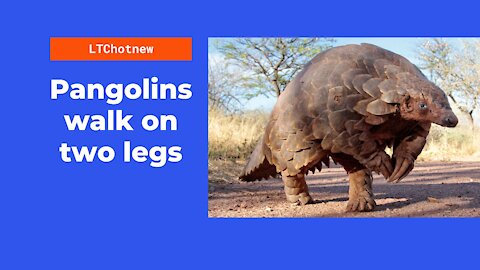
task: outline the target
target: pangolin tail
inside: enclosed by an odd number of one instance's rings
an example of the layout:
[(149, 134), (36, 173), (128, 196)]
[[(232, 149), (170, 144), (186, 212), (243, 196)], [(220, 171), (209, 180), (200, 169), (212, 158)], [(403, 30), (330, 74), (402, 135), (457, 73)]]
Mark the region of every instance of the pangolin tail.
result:
[(254, 150), (250, 156), (247, 162), (239, 179), (243, 181), (252, 181), (266, 179), (270, 177), (274, 177), (278, 174), (274, 165), (270, 164), (265, 155), (263, 150), (264, 146), (263, 137), (262, 137), (257, 144)]

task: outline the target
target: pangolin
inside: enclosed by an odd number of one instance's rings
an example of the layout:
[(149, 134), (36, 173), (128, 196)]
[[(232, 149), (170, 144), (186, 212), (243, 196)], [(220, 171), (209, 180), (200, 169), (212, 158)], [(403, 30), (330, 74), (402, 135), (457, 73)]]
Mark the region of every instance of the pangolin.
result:
[[(305, 179), (305, 174), (322, 168), (322, 163), (328, 166), (330, 158), (336, 163), (342, 165), (349, 176), (349, 199), (346, 211), (372, 211), (375, 206), (372, 189), (372, 171), (381, 174), (390, 182), (398, 182), (413, 169), (415, 160), (424, 147), (431, 123), (454, 128), (459, 121), (450, 106), (446, 95), (441, 89), (427, 79), (421, 71), (404, 57), (371, 44), (336, 46), (319, 54), (303, 68), (287, 86), (278, 99), (267, 124), (265, 131), (248, 160), (240, 179), (247, 181), (259, 180), (280, 174), (283, 180), (287, 200), (293, 203), (302, 204), (313, 203)], [(388, 146), (394, 150), (391, 156), (384, 151)]]

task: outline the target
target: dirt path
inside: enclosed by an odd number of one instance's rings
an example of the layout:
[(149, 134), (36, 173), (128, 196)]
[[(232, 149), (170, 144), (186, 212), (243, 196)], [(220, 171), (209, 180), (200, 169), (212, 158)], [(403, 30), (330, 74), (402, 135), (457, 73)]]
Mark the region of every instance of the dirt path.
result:
[[(321, 173), (307, 176), (307, 181), (312, 196), (315, 200), (315, 204), (303, 206), (294, 206), (286, 202), (281, 179), (272, 179), (249, 183), (238, 182), (232, 175), (227, 176), (232, 180), (225, 181), (209, 182), (209, 202), (208, 213), (209, 217), (480, 217), (480, 162), (430, 162), (428, 163), (418, 163), (410, 175), (397, 184), (390, 184), (376, 174), (374, 178), (374, 190), (377, 207), (374, 212), (364, 213), (344, 213), (348, 198), (348, 182), (347, 177), (343, 169), (339, 167), (331, 168), (324, 168)], [(237, 173), (239, 164), (228, 170)]]

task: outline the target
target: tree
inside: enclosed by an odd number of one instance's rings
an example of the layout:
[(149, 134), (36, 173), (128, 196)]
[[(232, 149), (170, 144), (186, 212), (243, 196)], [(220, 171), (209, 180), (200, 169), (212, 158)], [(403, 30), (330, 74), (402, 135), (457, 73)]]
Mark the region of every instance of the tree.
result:
[(440, 86), (446, 93), (459, 110), (467, 116), (469, 121), (473, 129), (474, 119), (473, 114), (480, 105), (480, 40), (472, 41), (465, 41), (457, 48), (455, 48), (445, 40), (441, 39), (432, 39), (421, 44), (418, 55), (422, 64), (421, 68), (430, 72), (431, 80)]
[(236, 38), (220, 41), (217, 45), (218, 51), (224, 55), (226, 59), (237, 66), (242, 69), (244, 75), (241, 86), (248, 91), (243, 95), (248, 99), (259, 95), (274, 96), (278, 97), (293, 77), (313, 56), (326, 49), (332, 47), (334, 39), (304, 38)]
[(209, 108), (212, 109), (228, 112), (236, 111), (241, 102), (238, 96), (238, 86), (240, 83), (241, 78), (236, 73), (232, 71), (228, 63), (223, 60), (217, 60), (213, 57), (209, 57), (208, 66), (208, 92)]

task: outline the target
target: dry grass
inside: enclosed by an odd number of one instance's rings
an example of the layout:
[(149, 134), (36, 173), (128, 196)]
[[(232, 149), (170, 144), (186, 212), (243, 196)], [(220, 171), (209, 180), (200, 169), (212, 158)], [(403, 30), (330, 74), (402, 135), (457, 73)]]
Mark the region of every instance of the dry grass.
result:
[(231, 183), (235, 182), (241, 174), (243, 168), (245, 164), (245, 161), (240, 159), (236, 160), (226, 160), (214, 159), (216, 160), (211, 159), (208, 163), (208, 179), (210, 184), (215, 183)]
[[(209, 160), (229, 160), (231, 161), (242, 160), (248, 157), (264, 130), (268, 118), (268, 114), (263, 112), (251, 112), (235, 114), (226, 114), (213, 110), (209, 110)], [(445, 128), (433, 125), (425, 148), (419, 158), (422, 161), (455, 161), (480, 160), (480, 142), (478, 138), (478, 134), (480, 130), (477, 130), (477, 138), (471, 128), (459, 126), (453, 129)]]
[(247, 158), (254, 148), (258, 140), (263, 133), (268, 117), (267, 113), (257, 111), (235, 114), (226, 114), (220, 111), (214, 110), (209, 110), (209, 117), (208, 131), (209, 141), (209, 159), (243, 159)]
[(433, 124), (427, 142), (427, 144), (419, 158), (419, 160), (428, 161), (476, 161), (480, 160), (480, 143), (478, 139), (478, 131), (474, 132), (471, 127), (461, 126), (454, 128), (444, 128)]

